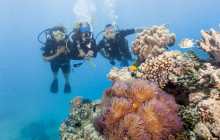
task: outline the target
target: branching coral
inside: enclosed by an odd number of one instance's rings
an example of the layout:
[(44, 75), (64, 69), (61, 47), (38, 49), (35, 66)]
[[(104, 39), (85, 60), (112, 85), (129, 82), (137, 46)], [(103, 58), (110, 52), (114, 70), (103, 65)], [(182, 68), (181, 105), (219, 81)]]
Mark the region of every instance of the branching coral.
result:
[[(198, 40), (196, 41), (198, 46), (198, 48), (203, 49), (203, 51), (208, 52), (211, 56), (212, 57), (216, 60), (216, 62), (220, 63), (220, 33), (215, 31), (212, 27), (210, 30), (210, 32), (204, 32), (204, 30), (201, 30), (201, 33), (203, 40), (202, 39), (200, 43)], [(220, 25), (219, 23), (219, 27), (220, 29)]]
[[(160, 90), (156, 84), (149, 81), (143, 80), (133, 80), (130, 82), (122, 82), (118, 79), (116, 79), (111, 87), (107, 91), (107, 96), (105, 93), (102, 99), (102, 103), (107, 106), (99, 117), (95, 118), (93, 122), (95, 129), (107, 139), (111, 140), (114, 139), (151, 139), (159, 139), (157, 138), (166, 139), (170, 135), (174, 134), (181, 131), (182, 125), (181, 119), (177, 116), (177, 112), (178, 108), (173, 97), (170, 96), (166, 93)], [(105, 103), (106, 99), (107, 97), (110, 102)], [(120, 88), (120, 84), (122, 84), (122, 88)], [(119, 92), (115, 91), (119, 88)], [(125, 86), (128, 89), (124, 90)], [(127, 84), (127, 86), (124, 85)]]
[(142, 62), (146, 61), (145, 60), (145, 59), (150, 58), (157, 56), (162, 53), (167, 51), (166, 45), (172, 46), (175, 43), (176, 37), (174, 33), (170, 34), (169, 35), (169, 30), (164, 27), (166, 26), (154, 26), (149, 30), (145, 30), (140, 34), (138, 34), (136, 38), (137, 38), (136, 41), (132, 42), (131, 47), (131, 52), (132, 50), (133, 54), (138, 55), (138, 60)]

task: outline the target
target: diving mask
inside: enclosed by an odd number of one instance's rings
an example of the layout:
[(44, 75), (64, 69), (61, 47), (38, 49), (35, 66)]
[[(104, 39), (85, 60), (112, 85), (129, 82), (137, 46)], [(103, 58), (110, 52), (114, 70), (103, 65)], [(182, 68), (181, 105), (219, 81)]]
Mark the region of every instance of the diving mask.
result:
[(115, 31), (111, 30), (109, 31), (105, 31), (105, 34), (104, 32), (105, 37), (115, 36), (113, 35), (115, 35)]
[(85, 37), (91, 37), (91, 32), (84, 32), (80, 34), (82, 35), (80, 36)]
[(65, 33), (64, 33), (60, 31), (54, 31), (53, 34), (54, 38), (60, 38), (64, 39), (65, 37)]

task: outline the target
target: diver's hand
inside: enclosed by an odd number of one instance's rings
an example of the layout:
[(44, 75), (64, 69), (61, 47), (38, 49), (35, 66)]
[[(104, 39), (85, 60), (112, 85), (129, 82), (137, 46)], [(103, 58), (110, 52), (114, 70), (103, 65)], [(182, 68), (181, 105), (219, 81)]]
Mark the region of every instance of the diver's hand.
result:
[(84, 59), (88, 59), (87, 60), (92, 58), (94, 53), (93, 51), (89, 50), (87, 54), (84, 58)]
[(87, 54), (89, 56), (93, 57), (94, 52), (90, 50), (89, 50)]
[(56, 54), (58, 56), (62, 53), (64, 52), (65, 48), (64, 46), (58, 46)]
[(86, 56), (85, 52), (81, 49), (79, 49), (79, 56), (81, 57), (85, 57)]

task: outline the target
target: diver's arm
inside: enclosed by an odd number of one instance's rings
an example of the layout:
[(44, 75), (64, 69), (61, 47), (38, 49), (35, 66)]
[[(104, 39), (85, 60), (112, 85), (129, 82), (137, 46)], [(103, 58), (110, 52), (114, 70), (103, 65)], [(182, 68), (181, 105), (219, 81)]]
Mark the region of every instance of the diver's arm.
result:
[(59, 46), (57, 49), (57, 50), (56, 54), (55, 54), (51, 56), (45, 56), (43, 57), (43, 61), (46, 62), (50, 61), (55, 58), (59, 56), (60, 54), (64, 52), (65, 47), (63, 46)]
[(151, 29), (147, 27), (138, 27), (136, 28), (135, 29), (135, 33), (138, 33), (143, 31), (144, 29), (149, 30)]

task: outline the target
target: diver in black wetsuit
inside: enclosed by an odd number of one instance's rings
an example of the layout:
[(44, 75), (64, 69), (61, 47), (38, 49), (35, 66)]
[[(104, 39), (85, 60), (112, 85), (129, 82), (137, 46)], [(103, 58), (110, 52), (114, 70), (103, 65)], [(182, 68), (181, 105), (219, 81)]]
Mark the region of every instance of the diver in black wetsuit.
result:
[(97, 48), (97, 52), (100, 52), (101, 55), (107, 59), (109, 59), (111, 64), (114, 65), (115, 65), (115, 59), (119, 61), (121, 66), (128, 66), (128, 60), (133, 61), (135, 60), (132, 57), (130, 51), (129, 53), (128, 41), (124, 38), (128, 35), (133, 34), (138, 32), (142, 32), (144, 29), (148, 29), (144, 27), (134, 28), (135, 29), (119, 30), (119, 31), (115, 29), (115, 26), (111, 24), (108, 24), (105, 26), (104, 33), (105, 31), (103, 39), (98, 43)]
[[(77, 51), (79, 55), (74, 54), (70, 53), (71, 57), (71, 59), (76, 60), (89, 60), (91, 58), (96, 57), (97, 54), (96, 49), (96, 43), (93, 37), (93, 33), (92, 26), (90, 22), (86, 20), (82, 20), (78, 22), (74, 25), (74, 26), (72, 38), (73, 42), (72, 47), (73, 45), (74, 50), (77, 48)], [(73, 52), (75, 52), (74, 51), (70, 51)]]
[[(60, 26), (56, 26), (50, 30), (44, 33), (46, 33), (47, 39), (44, 47), (43, 48), (43, 58), (44, 62), (50, 62), (51, 69), (53, 73), (54, 77), (54, 79), (51, 85), (50, 90), (53, 93), (57, 93), (58, 91), (58, 82), (57, 75), (60, 68), (62, 69), (63, 74), (65, 78), (65, 82), (64, 93), (69, 93), (71, 92), (71, 88), (69, 84), (70, 63), (70, 53), (68, 53), (67, 48), (71, 46), (71, 42), (69, 41), (66, 45), (66, 40), (68, 39), (68, 35), (66, 33), (66, 28), (62, 26), (64, 25), (58, 25)], [(70, 48), (73, 50), (74, 50), (72, 47)]]

